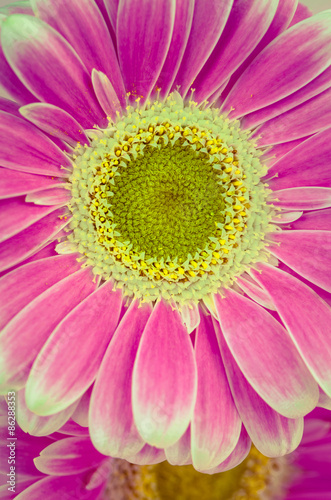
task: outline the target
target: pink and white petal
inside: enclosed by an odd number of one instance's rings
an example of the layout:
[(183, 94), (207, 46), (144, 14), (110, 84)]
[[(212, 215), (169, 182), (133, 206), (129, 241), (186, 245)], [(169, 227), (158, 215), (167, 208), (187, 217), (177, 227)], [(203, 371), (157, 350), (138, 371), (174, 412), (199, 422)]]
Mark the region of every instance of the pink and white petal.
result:
[(59, 107), (45, 103), (33, 103), (20, 108), (20, 112), (23, 117), (47, 133), (56, 137), (70, 144), (71, 146), (76, 147), (77, 143), (89, 144), (89, 140), (85, 134), (82, 126), (68, 113)]
[(331, 231), (331, 208), (326, 209), (304, 213), (298, 220), (291, 224), (291, 229), (298, 230), (318, 230)]
[(37, 192), (28, 194), (25, 199), (26, 202), (31, 202), (37, 205), (55, 205), (60, 206), (67, 205), (71, 199), (71, 195), (70, 191), (60, 184), (60, 185), (51, 189), (41, 190)]
[(77, 407), (75, 411), (72, 416), (72, 420), (80, 426), (84, 427), (88, 427), (89, 423), (88, 422), (88, 418), (89, 410), (91, 395), (93, 387), (93, 383), (90, 387), (83, 395), (80, 399)]
[(103, 120), (103, 113), (96, 100), (91, 88), (89, 74), (77, 54), (63, 37), (47, 24), (35, 17), (16, 14), (7, 18), (3, 23), (1, 37), (4, 53), (11, 67), (22, 82), (39, 100), (61, 107), (79, 121), (85, 129)]
[(269, 253), (270, 252), (299, 274), (318, 286), (331, 293), (331, 231), (289, 230), (275, 233), (270, 233), (269, 237), (272, 243), (268, 248)]
[(256, 302), (264, 307), (269, 308), (267, 309), (275, 310), (275, 307), (268, 293), (262, 288), (258, 286), (256, 282), (255, 282), (248, 276), (245, 278), (244, 276), (240, 276), (236, 281), (236, 282), (246, 295)]
[(73, 499), (82, 498), (85, 500), (99, 500), (103, 486), (91, 491), (87, 490), (85, 485), (86, 483), (86, 474), (81, 475), (76, 475), (67, 477), (55, 476), (47, 477), (35, 483), (20, 493), (15, 498), (15, 500), (30, 500), (34, 499), (39, 500), (43, 499), (52, 500), (58, 500), (60, 497)]
[(123, 98), (125, 94), (125, 91), (114, 46), (105, 21), (99, 9), (93, 0), (71, 0), (69, 4), (66, 0), (57, 0), (56, 3), (51, 3), (46, 0), (32, 0), (32, 5), (36, 16), (38, 17), (56, 30), (67, 40), (77, 53), (90, 74), (94, 68), (103, 72), (110, 78), (116, 93)]
[(273, 191), (268, 197), (268, 202), (273, 204), (274, 206), (289, 210), (316, 210), (326, 208), (331, 206), (331, 188), (317, 187), (308, 187), (297, 187)]
[(284, 324), (285, 324), (291, 338), (310, 371), (321, 387), (331, 397), (331, 346), (329, 342), (331, 318), (331, 308), (309, 287), (289, 274), (267, 264), (259, 263), (255, 269), (251, 271), (254, 277), (269, 293)]
[(28, 228), (33, 224), (58, 208), (53, 206), (39, 206), (32, 204), (26, 203), (22, 197), (17, 198), (13, 198), (9, 200), (0, 200), (0, 209), (2, 216), (0, 220), (0, 242), (7, 240), (21, 231)]
[(172, 88), (175, 89), (180, 85), (180, 95), (185, 96), (200, 71), (208, 59), (217, 43), (222, 33), (230, 14), (231, 9), (233, 4), (233, 0), (225, 0), (221, 3), (216, 0), (210, 0), (208, 3), (203, 0), (195, 0), (195, 5), (191, 30), (183, 57)]
[[(264, 151), (261, 157), (261, 161), (265, 163), (269, 168), (277, 161), (291, 150), (300, 144), (309, 137), (304, 137), (306, 138), (301, 138), (296, 140), (284, 143), (278, 144), (268, 148), (266, 151)], [(267, 175), (269, 179), (268, 173)]]
[(161, 96), (166, 97), (170, 90), (181, 63), (190, 33), (192, 24), (194, 10), (195, 0), (183, 0), (180, 2), (176, 2), (176, 8), (174, 25), (171, 42), (168, 51), (167, 56), (157, 82), (157, 87), (161, 89)]
[(33, 173), (58, 177), (62, 177), (66, 176), (65, 170), (61, 169), (61, 166), (67, 166), (70, 164), (68, 159), (58, 147), (40, 131), (35, 127), (25, 120), (0, 110), (0, 159), (1, 165), (10, 169)]
[(0, 110), (5, 112), (16, 116), (20, 116), (19, 110), (20, 106), (17, 102), (7, 99), (3, 97), (0, 97)]
[[(82, 426), (78, 424), (73, 420), (71, 415), (70, 420), (67, 420), (65, 424), (58, 430), (58, 433), (66, 435), (75, 436), (79, 437), (80, 436), (85, 436), (83, 437), (89, 436), (89, 433), (88, 426)], [(76, 410), (80, 401), (80, 400), (73, 405), (74, 411), (72, 415), (76, 412)], [(44, 417), (42, 418), (46, 418), (48, 417)]]
[(44, 474), (55, 476), (59, 475), (64, 476), (80, 473), (90, 469), (98, 465), (106, 458), (94, 448), (89, 437), (70, 437), (56, 441), (41, 451), (40, 456), (34, 459), (35, 466)]
[(0, 167), (0, 199), (6, 199), (17, 196), (32, 192), (40, 191), (49, 188), (51, 188), (58, 185), (59, 181), (58, 177), (54, 178), (36, 175)]
[(1, 13), (6, 15), (6, 16), (18, 13), (29, 15), (33, 15), (33, 11), (30, 5), (30, 1), (20, 1), (18, 0), (11, 4), (2, 6), (0, 7), (0, 11)]
[(331, 397), (327, 396), (327, 395), (320, 387), (320, 395), (319, 397), (318, 406), (324, 408), (328, 410), (331, 410)]
[(201, 314), (200, 323), (196, 331), (195, 348), (195, 355), (198, 373), (198, 382), (197, 397), (191, 424), (191, 443), (192, 463), (196, 469), (203, 470), (215, 467), (226, 459), (234, 449), (239, 438), (241, 427), (241, 421), (232, 398), (211, 318)]
[[(50, 257), (58, 256), (58, 254), (55, 250), (56, 246), (57, 246), (57, 242), (53, 240), (44, 247), (26, 259), (20, 262), (14, 266), (0, 273), (0, 278), (7, 274), (15, 270), (20, 267), (24, 266), (29, 263), (35, 261)], [(62, 238), (64, 230), (62, 230), (58, 233)], [(79, 255), (76, 256), (79, 257)]]
[(132, 389), (132, 402), (134, 419), (139, 432), (142, 437), (148, 444), (162, 448), (173, 445), (185, 432), (193, 415), (197, 389), (197, 371), (192, 344), (178, 312), (162, 300), (156, 304), (144, 330), (139, 346), (133, 370)]
[(118, 113), (120, 113), (122, 109), (119, 99), (109, 79), (105, 74), (93, 68), (91, 78), (92, 76), (92, 83), (94, 91), (101, 107), (103, 109), (107, 116), (109, 116), (115, 121)]
[(167, 55), (171, 40), (174, 23), (176, 0), (159, 0), (156, 4), (155, 0), (120, 0), (117, 15), (117, 34), (118, 56), (126, 90), (132, 93), (133, 99), (142, 96), (144, 101), (148, 98), (156, 83)]
[(203, 101), (215, 92), (222, 85), (226, 82), (233, 73), (250, 54), (262, 38), (268, 29), (272, 21), (275, 14), (278, 2), (273, 0), (237, 0), (233, 5), (228, 19), (224, 29), (212, 53), (194, 82), (193, 87), (195, 88), (194, 99), (199, 102)]
[(290, 27), (312, 16), (313, 14), (311, 10), (305, 5), (300, 2), (299, 2), (292, 20), (289, 26)]
[(57, 326), (41, 350), (33, 364), (26, 386), (26, 400), (28, 408), (39, 415), (50, 415), (63, 410), (76, 401), (84, 394), (95, 378), (108, 344), (114, 332), (117, 325), (122, 302), (122, 294), (120, 290), (113, 291), (113, 283), (109, 281), (89, 295), (76, 306)]
[(224, 298), (219, 295), (215, 295), (214, 300), (223, 334), (227, 344), (238, 366), (253, 388), (265, 402), (280, 414), (289, 418), (297, 418), (305, 415), (315, 408), (318, 400), (318, 386), (300, 357), (289, 337), (287, 332), (277, 320), (262, 307), (229, 288), (224, 294)]
[(124, 458), (135, 454), (141, 450), (145, 443), (138, 433), (133, 417), (131, 401), (132, 371), (141, 336), (151, 313), (151, 307), (147, 304), (139, 307), (139, 301), (133, 301), (121, 321), (110, 343), (102, 362), (92, 394), (89, 419), (91, 439), (98, 450), (107, 455)]
[(256, 131), (254, 135), (258, 147), (263, 147), (274, 144), (296, 140), (316, 133), (330, 126), (331, 114), (331, 87), (323, 92), (312, 98), (300, 105), (266, 122), (260, 127)]
[(60, 321), (79, 303), (95, 289), (90, 269), (84, 269), (74, 273), (55, 284), (37, 297), (10, 321), (3, 330), (0, 336), (1, 354), (0, 363), (1, 387), (13, 387), (21, 388), (26, 382), (33, 362), (49, 336)]
[[(269, 44), (250, 64), (229, 93), (222, 107), (223, 113), (232, 110), (229, 117), (236, 118), (265, 107), (291, 94), (304, 86), (324, 71), (330, 65), (330, 44), (331, 40), (330, 25), (331, 12), (326, 11), (306, 20), (290, 29), (285, 31)], [(303, 68), (302, 64), (303, 58), (306, 62)], [(281, 80), (282, 85), (278, 85)], [(264, 91), (268, 87), (268, 92)]]
[(40, 416), (32, 412), (27, 408), (25, 400), (25, 390), (23, 389), (16, 393), (16, 406), (17, 410), (16, 415), (16, 419), (18, 424), (24, 432), (34, 436), (47, 436), (59, 430), (68, 420), (74, 411), (77, 405), (77, 402), (57, 414), (45, 417), (44, 416)]
[(189, 334), (192, 333), (199, 324), (200, 322), (199, 306), (193, 303), (189, 305), (185, 304), (180, 307), (179, 313), (181, 314), (182, 321), (185, 325)]
[(235, 403), (248, 433), (254, 444), (260, 452), (269, 457), (273, 457), (282, 456), (291, 452), (296, 449), (300, 442), (303, 434), (303, 418), (295, 419), (290, 419), (282, 416), (271, 408), (254, 390), (250, 385), (241, 371), (232, 355), (220, 329), (216, 326), (215, 328), (217, 333), (223, 359)]
[(127, 458), (127, 461), (134, 464), (143, 465), (148, 465), (157, 464), (162, 462), (166, 460), (166, 458), (164, 450), (146, 444), (138, 453), (134, 455)]
[[(331, 128), (328, 128), (301, 143), (281, 158), (270, 168), (266, 177), (268, 185), (272, 190), (276, 190), (296, 187), (301, 186), (310, 186), (331, 187), (331, 177), (329, 165), (331, 161)], [(307, 155), (307, 151), (318, 151), (317, 155)]]
[(303, 215), (303, 211), (298, 211), (296, 212), (278, 212), (272, 217), (271, 222), (275, 224), (288, 224), (296, 221)]
[(173, 445), (164, 449), (167, 461), (172, 465), (185, 465), (192, 464), (191, 447), (191, 430), (190, 425), (181, 438)]
[(101, 0), (104, 4), (112, 27), (115, 32), (116, 32), (117, 18), (117, 13), (119, 2), (121, 0)]
[(201, 472), (209, 474), (213, 474), (226, 471), (238, 466), (247, 456), (250, 450), (251, 446), (251, 440), (247, 433), (245, 428), (242, 424), (239, 439), (234, 449), (227, 459), (214, 468), (206, 470), (201, 470)]
[(2, 271), (8, 269), (31, 256), (54, 239), (61, 229), (65, 227), (70, 221), (64, 209), (57, 209), (18, 234), (1, 243), (0, 244), (0, 270)]

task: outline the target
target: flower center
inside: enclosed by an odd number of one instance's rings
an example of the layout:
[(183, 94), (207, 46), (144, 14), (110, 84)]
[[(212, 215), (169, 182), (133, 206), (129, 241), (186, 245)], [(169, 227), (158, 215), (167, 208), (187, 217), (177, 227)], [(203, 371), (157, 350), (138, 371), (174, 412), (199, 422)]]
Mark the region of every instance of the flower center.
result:
[(229, 122), (214, 109), (201, 110), (194, 101), (185, 106), (179, 94), (170, 94), (165, 102), (148, 102), (144, 108), (128, 106), (125, 114), (114, 123), (110, 121), (108, 129), (96, 131), (90, 146), (77, 146), (73, 160), (73, 171), (70, 181), (72, 199), (69, 207), (73, 215), (69, 239), (85, 257), (95, 274), (114, 280), (115, 286), (123, 288), (125, 294), (147, 301), (157, 300), (160, 296), (181, 303), (193, 300), (197, 301), (220, 288), (227, 285), (250, 264), (259, 258), (264, 247), (263, 238), (268, 230), (271, 210), (266, 204), (267, 190), (259, 180), (265, 173), (253, 144), (247, 138), (247, 134), (239, 129), (239, 122)]
[(210, 475), (197, 472), (192, 466), (172, 466), (167, 462), (149, 466), (140, 466), (131, 464), (123, 460), (115, 461), (109, 481), (109, 492), (106, 493), (105, 498), (128, 500), (172, 500), (176, 498), (183, 500), (277, 500), (284, 497), (292, 469), (286, 457), (271, 459), (264, 456), (253, 446), (248, 456), (239, 466), (228, 471)]

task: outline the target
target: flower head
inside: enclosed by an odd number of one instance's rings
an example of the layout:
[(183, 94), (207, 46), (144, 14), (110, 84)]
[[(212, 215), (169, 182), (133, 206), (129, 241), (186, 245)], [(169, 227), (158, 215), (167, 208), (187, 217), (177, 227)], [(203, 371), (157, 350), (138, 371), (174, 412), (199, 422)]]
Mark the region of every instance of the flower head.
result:
[(213, 471), (247, 442), (244, 427), (258, 450), (271, 458), (292, 452), (302, 439), (303, 417), (318, 405), (330, 407), (331, 387), (330, 296), (330, 127), (330, 10), (312, 17), (293, 0), (276, 1), (130, 0), (36, 0), (1, 10), (1, 84), (13, 100), (1, 99), (0, 140), (2, 218), (0, 251), (2, 307), (0, 345), (0, 391), (20, 390), (28, 411), (57, 422), (68, 419), (78, 404), (96, 449), (103, 454), (145, 464), (164, 456), (174, 465), (191, 460), (196, 470)]

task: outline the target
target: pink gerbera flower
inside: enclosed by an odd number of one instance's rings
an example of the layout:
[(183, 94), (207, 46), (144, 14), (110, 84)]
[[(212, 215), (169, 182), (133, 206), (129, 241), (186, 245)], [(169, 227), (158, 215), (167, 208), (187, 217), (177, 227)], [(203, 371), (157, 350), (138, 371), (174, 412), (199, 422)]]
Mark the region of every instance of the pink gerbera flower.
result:
[(171, 463), (180, 465), (191, 459), (197, 470), (212, 471), (242, 445), (244, 424), (257, 449), (272, 458), (294, 451), (302, 438), (303, 417), (317, 405), (330, 406), (331, 387), (330, 172), (331, 55), (331, 11), (312, 16), (294, 0), (229, 0), (207, 2), (203, 0), (33, 0), (2, 10), (1, 84), (14, 101), (1, 99), (0, 142), (2, 212), (0, 254), (2, 296), (0, 378), (1, 392), (25, 389), (26, 408), (42, 417), (70, 415), (84, 393), (84, 406), (92, 389), (88, 422), (93, 443), (102, 454), (133, 460), (140, 452), (148, 464), (151, 451), (164, 454)]
[(331, 431), (330, 412), (325, 410), (315, 410), (305, 418), (305, 428), (302, 442), (296, 451), (283, 458), (269, 458), (264, 456), (246, 439), (240, 459), (234, 467), (227, 461), (210, 475), (202, 474), (194, 470), (192, 466), (175, 467), (164, 461), (164, 455), (154, 456), (150, 466), (139, 466), (139, 460), (134, 464), (122, 460), (104, 456), (94, 448), (86, 429), (70, 421), (57, 432), (45, 437), (34, 437), (16, 427), (14, 440), (8, 437), (7, 404), (2, 400), (0, 410), (0, 443), (9, 453), (1, 453), (0, 466), (0, 495), (3, 500), (30, 500), (67, 498), (71, 500), (79, 499), (90, 500), (169, 500), (175, 498), (195, 500), (201, 498), (211, 500), (222, 498), (233, 500), (329, 500), (331, 483), (329, 474), (331, 445)]

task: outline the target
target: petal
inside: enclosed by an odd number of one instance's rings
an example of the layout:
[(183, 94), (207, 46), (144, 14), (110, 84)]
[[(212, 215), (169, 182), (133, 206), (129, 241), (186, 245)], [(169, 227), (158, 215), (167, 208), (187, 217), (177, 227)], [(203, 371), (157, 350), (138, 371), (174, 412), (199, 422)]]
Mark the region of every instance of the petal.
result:
[[(51, 257), (34, 262), (32, 262), (13, 271), (0, 279), (0, 294), (3, 298), (0, 305), (0, 330), (18, 313), (31, 301), (54, 284), (71, 274), (80, 269), (80, 264), (76, 261), (77, 255), (67, 255), (65, 256), (59, 256)], [(19, 284), (28, 284), (28, 286), (19, 286)]]
[(161, 89), (161, 96), (166, 97), (170, 90), (181, 63), (185, 50), (190, 33), (192, 24), (194, 10), (195, 0), (181, 0), (181, 2), (176, 2), (176, 8), (173, 32), (171, 41), (166, 58), (157, 82), (157, 87)]
[(118, 56), (126, 90), (132, 93), (134, 98), (142, 96), (143, 100), (147, 99), (156, 83), (166, 57), (171, 40), (174, 23), (176, 2), (172, 0), (159, 0), (156, 4), (155, 0), (146, 0), (142, 2), (134, 0), (120, 0), (117, 15), (117, 34)]
[[(266, 177), (268, 184), (272, 190), (276, 190), (301, 186), (312, 186), (331, 187), (331, 175), (329, 165), (331, 161), (331, 127), (309, 138), (290, 151), (276, 162), (269, 170)], [(307, 155), (307, 151), (318, 151), (317, 155)]]
[(199, 324), (200, 320), (199, 308), (197, 304), (191, 303), (193, 304), (187, 304), (181, 305), (181, 306), (179, 311), (181, 315), (182, 321), (185, 325), (189, 334), (192, 333)]
[(59, 184), (58, 186), (51, 189), (41, 190), (35, 193), (28, 194), (25, 198), (26, 202), (31, 202), (38, 205), (55, 205), (60, 206), (67, 205), (70, 201), (72, 197), (70, 192)]
[(90, 88), (90, 78), (81, 60), (66, 40), (48, 25), (35, 17), (16, 14), (7, 18), (3, 23), (1, 38), (4, 52), (8, 62), (22, 82), (38, 99), (62, 108), (78, 120), (84, 128), (88, 128), (101, 121), (103, 114)]
[(58, 282), (36, 298), (11, 320), (3, 330), (0, 337), (1, 353), (0, 363), (1, 385), (7, 387), (22, 386), (26, 380), (33, 362), (43, 345), (59, 322), (82, 300), (94, 290), (95, 286), (89, 269), (83, 269)]
[(292, 149), (308, 138), (309, 137), (302, 138), (292, 141), (275, 145), (269, 148), (263, 152), (261, 159), (269, 168), (280, 158), (286, 154)]
[(324, 408), (328, 410), (331, 410), (331, 397), (328, 397), (322, 389), (320, 389), (320, 395), (319, 399), (318, 406)]
[(63, 410), (83, 395), (95, 378), (107, 346), (116, 328), (122, 303), (122, 294), (119, 290), (115, 292), (112, 291), (113, 283), (108, 281), (74, 308), (58, 325), (43, 347), (33, 365), (26, 386), (26, 402), (30, 410), (41, 415), (49, 415)]
[(290, 25), (290, 27), (299, 22), (312, 16), (313, 14), (311, 10), (305, 5), (300, 2), (299, 2), (296, 10)]
[(0, 111), (0, 161), (3, 166), (11, 169), (34, 173), (59, 177), (63, 177), (67, 173), (60, 167), (69, 165), (69, 160), (57, 146), (41, 132), (25, 120), (5, 112)]
[(302, 360), (282, 325), (262, 307), (231, 289), (227, 289), (224, 298), (216, 294), (214, 298), (224, 338), (238, 366), (253, 388), (264, 401), (280, 414), (289, 418), (297, 418), (305, 415), (315, 408), (318, 400), (318, 387)]
[(166, 459), (165, 455), (164, 450), (153, 447), (146, 444), (138, 453), (134, 455), (127, 458), (129, 462), (140, 465), (150, 465), (160, 463)]
[(192, 463), (191, 450), (191, 430), (189, 425), (187, 430), (179, 440), (173, 445), (165, 449), (165, 453), (167, 461), (172, 465), (187, 465)]
[(220, 345), (223, 359), (233, 396), (239, 413), (242, 419), (247, 431), (256, 447), (260, 452), (269, 457), (273, 457), (282, 456), (291, 452), (296, 449), (301, 440), (303, 432), (303, 418), (299, 419), (289, 419), (282, 416), (276, 412), (263, 401), (249, 384), (244, 376), (241, 372), (227, 345), (220, 329), (215, 327)]
[(254, 277), (269, 293), (283, 322), (286, 326), (291, 338), (310, 371), (321, 387), (331, 397), (331, 347), (329, 338), (331, 318), (331, 309), (314, 291), (297, 279), (287, 273), (269, 265), (260, 263), (257, 267), (258, 271), (251, 271)]
[[(304, 86), (326, 69), (330, 63), (330, 20), (331, 12), (327, 11), (316, 15), (285, 31), (267, 46), (252, 62), (229, 93), (222, 107), (223, 112), (229, 111), (234, 108), (230, 115), (231, 118), (239, 117), (280, 100)], [(305, 64), (301, 65), (304, 59)], [(264, 92), (267, 87), (268, 92)], [(282, 84), (278, 85), (281, 80)]]
[(1, 6), (0, 11), (2, 13), (6, 15), (6, 16), (17, 13), (23, 13), (29, 15), (33, 15), (33, 12), (29, 1), (25, 1), (21, 0), (22, 1), (16, 1), (10, 5)]
[(76, 147), (77, 143), (89, 144), (89, 141), (83, 130), (83, 128), (70, 114), (58, 107), (50, 104), (40, 103), (33, 103), (20, 108), (20, 112), (22, 116), (45, 132), (58, 138), (70, 144), (71, 146)]
[(37, 206), (33, 204), (26, 203), (23, 198), (13, 198), (9, 200), (0, 200), (0, 209), (2, 216), (0, 223), (0, 242), (4, 241), (30, 226), (52, 212), (59, 207), (41, 206)]
[(184, 434), (192, 417), (196, 397), (197, 383), (197, 373), (192, 344), (185, 328), (181, 322), (179, 313), (166, 303), (161, 301), (156, 304), (144, 330), (135, 361), (133, 372), (132, 388), (133, 388), (132, 400), (134, 419), (140, 434), (148, 444), (162, 448), (172, 445)]
[(276, 213), (276, 215), (270, 221), (276, 224), (288, 224), (297, 220), (303, 215), (303, 211), (300, 211), (296, 212), (282, 212)]
[(245, 116), (241, 122), (241, 128), (246, 129), (252, 129), (264, 122), (281, 114), (288, 110), (293, 108), (315, 96), (327, 89), (330, 85), (331, 81), (331, 67), (328, 68), (306, 85), (292, 94), (275, 103), (249, 114)]
[(77, 403), (54, 415), (46, 417), (37, 415), (29, 410), (26, 405), (25, 398), (25, 390), (23, 389), (17, 392), (17, 398), (16, 403), (17, 411), (16, 416), (17, 422), (23, 431), (31, 435), (38, 436), (46, 436), (59, 430), (68, 420), (74, 411)]
[(36, 16), (58, 31), (70, 44), (78, 54), (90, 74), (94, 68), (105, 73), (111, 81), (116, 93), (120, 96), (124, 98), (125, 91), (114, 46), (105, 21), (100, 11), (93, 0), (71, 0), (69, 4), (66, 0), (57, 0), (56, 3), (51, 3), (47, 0), (32, 0), (32, 5)]
[(291, 229), (300, 230), (306, 230), (304, 229), (313, 230), (322, 230), (331, 231), (331, 207), (326, 209), (304, 213), (300, 218), (300, 219), (291, 224)]
[(258, 136), (256, 140), (258, 147), (263, 147), (268, 145), (291, 141), (308, 136), (317, 132), (330, 126), (331, 112), (331, 90), (330, 88), (312, 98), (300, 105), (264, 123), (254, 134)]
[(97, 500), (100, 498), (101, 489), (99, 488), (95, 490), (89, 491), (85, 488), (86, 478), (82, 475), (73, 475), (75, 476), (63, 477), (61, 476), (57, 477), (51, 476), (38, 481), (15, 497), (15, 500), (28, 500), (37, 499), (58, 500), (59, 497), (72, 499)]
[(226, 459), (234, 449), (239, 438), (241, 427), (241, 422), (232, 398), (211, 318), (201, 315), (200, 323), (197, 329), (195, 343), (195, 352), (198, 374), (198, 384), (197, 397), (191, 427), (191, 445), (192, 461), (195, 468), (199, 470), (213, 468)]
[[(72, 415), (71, 417), (58, 431), (58, 433), (73, 436), (87, 436), (89, 435), (88, 426), (83, 427), (78, 424), (74, 421), (73, 422)], [(74, 414), (76, 410), (80, 401), (78, 401), (72, 405), (70, 406), (72, 406), (74, 410)], [(51, 418), (49, 417), (39, 417), (42, 418)], [(66, 411), (65, 409), (64, 412)], [(57, 415), (56, 413), (55, 416)]]
[(91, 438), (96, 448), (104, 454), (119, 457), (127, 457), (139, 452), (145, 444), (139, 435), (133, 419), (131, 400), (132, 371), (140, 339), (151, 312), (150, 306), (146, 304), (139, 307), (139, 301), (133, 301), (118, 327), (103, 359), (93, 391), (90, 410), (90, 430)]
[(211, 55), (194, 82), (193, 85), (195, 89), (194, 99), (199, 102), (203, 101), (218, 89), (233, 73), (253, 50), (266, 32), (272, 21), (276, 11), (277, 6), (277, 2), (273, 0), (238, 0), (234, 3), (225, 27)]
[(0, 270), (6, 270), (22, 261), (26, 259), (48, 244), (51, 240), (55, 238), (59, 231), (67, 225), (69, 221), (65, 211), (59, 208), (21, 232), (2, 243), (0, 243), (0, 259), (1, 265)]
[(56, 475), (64, 476), (73, 474), (83, 472), (98, 465), (105, 458), (93, 446), (89, 437), (69, 437), (55, 442), (51, 444), (41, 452), (39, 457), (35, 458), (34, 462), (38, 470), (48, 475)]
[(0, 199), (10, 198), (31, 192), (34, 192), (55, 186), (59, 184), (59, 178), (55, 178), (38, 175), (30, 174), (23, 172), (19, 172), (15, 170), (11, 170), (6, 168), (0, 167)]
[(317, 230), (313, 231), (298, 230), (292, 231), (276, 232), (268, 236), (274, 244), (268, 247), (268, 251), (270, 252), (298, 273), (313, 283), (331, 293), (331, 231), (321, 231)]
[(249, 277), (245, 279), (242, 275), (235, 281), (239, 286), (249, 297), (262, 306), (275, 311), (275, 307), (273, 304), (269, 294), (255, 283)]
[(92, 72), (92, 80), (93, 88), (100, 105), (106, 114), (106, 115), (111, 117), (111, 118), (116, 121), (117, 113), (121, 113), (121, 104), (112, 84), (109, 79), (105, 74), (100, 71), (93, 69)]
[(84, 427), (88, 427), (89, 423), (88, 421), (88, 417), (90, 402), (91, 395), (93, 387), (93, 383), (90, 387), (84, 394), (80, 399), (77, 407), (71, 418), (75, 422), (80, 426)]
[(330, 207), (331, 205), (331, 188), (315, 187), (298, 187), (294, 188), (279, 190), (275, 191), (268, 196), (268, 202), (276, 206), (289, 210), (315, 210)]
[(203, 0), (195, 0), (195, 5), (191, 30), (190, 34), (181, 64), (173, 85), (173, 90), (180, 86), (180, 93), (183, 97), (187, 93), (193, 83), (199, 72), (210, 56), (222, 33), (229, 16), (232, 6), (234, 0), (223, 0), (221, 3), (216, 0), (210, 0), (208, 3)]

